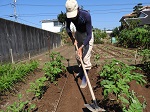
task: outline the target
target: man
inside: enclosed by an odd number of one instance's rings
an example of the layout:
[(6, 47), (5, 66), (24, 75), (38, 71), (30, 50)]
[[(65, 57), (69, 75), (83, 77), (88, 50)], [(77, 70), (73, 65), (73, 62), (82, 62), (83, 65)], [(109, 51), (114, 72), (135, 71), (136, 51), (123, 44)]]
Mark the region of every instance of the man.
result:
[[(80, 9), (79, 10), (78, 4), (76, 0), (67, 0), (66, 3), (66, 17), (67, 15), (66, 22), (66, 28), (67, 32), (71, 39), (74, 45), (77, 45), (79, 49), (76, 51), (78, 56), (82, 57), (85, 68), (87, 73), (91, 69), (91, 65), (92, 66), (90, 61), (91, 53), (93, 45), (94, 38), (93, 37), (92, 30), (92, 26), (91, 17), (88, 11), (87, 11)], [(82, 84), (81, 82), (80, 88), (85, 88), (87, 84), (86, 78), (83, 71), (80, 61), (77, 60), (78, 64), (80, 68), (79, 73), (80, 74), (76, 75), (82, 79)], [(76, 28), (75, 37), (74, 37), (70, 28), (71, 21), (75, 26)]]

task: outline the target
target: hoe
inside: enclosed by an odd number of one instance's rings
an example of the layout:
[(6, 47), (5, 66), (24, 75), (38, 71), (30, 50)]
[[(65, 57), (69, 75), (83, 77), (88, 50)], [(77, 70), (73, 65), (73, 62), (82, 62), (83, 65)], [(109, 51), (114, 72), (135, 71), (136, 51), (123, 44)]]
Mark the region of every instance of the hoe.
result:
[[(93, 103), (91, 104), (84, 104), (84, 106), (88, 108), (90, 111), (95, 112), (105, 111), (105, 110), (99, 107), (96, 100), (94, 93), (92, 89), (91, 83), (90, 82), (86, 71), (84, 66), (82, 58), (79, 56), (80, 58), (81, 64), (86, 78), (89, 89), (92, 97)], [(78, 51), (78, 47), (76, 44), (76, 48)]]

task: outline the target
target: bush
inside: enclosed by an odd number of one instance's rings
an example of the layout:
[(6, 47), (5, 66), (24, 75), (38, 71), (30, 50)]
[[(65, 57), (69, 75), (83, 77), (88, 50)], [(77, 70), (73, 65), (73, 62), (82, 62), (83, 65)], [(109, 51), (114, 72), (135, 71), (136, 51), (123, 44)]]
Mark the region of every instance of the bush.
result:
[(118, 44), (120, 45), (128, 48), (129, 47), (136, 48), (140, 47), (143, 48), (150, 48), (149, 42), (150, 44), (150, 37), (149, 39), (150, 35), (150, 30), (149, 32), (148, 27), (146, 27), (138, 28), (140, 27), (136, 28), (132, 30), (125, 29), (121, 31), (118, 39)]

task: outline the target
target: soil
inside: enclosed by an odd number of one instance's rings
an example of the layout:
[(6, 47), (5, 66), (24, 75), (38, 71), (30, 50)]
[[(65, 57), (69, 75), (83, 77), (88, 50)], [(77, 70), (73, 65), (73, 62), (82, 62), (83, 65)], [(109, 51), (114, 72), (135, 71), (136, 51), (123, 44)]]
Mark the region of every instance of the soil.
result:
[[(55, 83), (51, 83), (41, 99), (34, 98), (34, 95), (31, 93), (27, 93), (26, 91), (30, 86), (30, 82), (34, 82), (37, 79), (45, 75), (42, 69), (45, 62), (49, 61), (50, 60), (48, 55), (47, 54), (49, 53), (44, 53), (40, 55), (31, 58), (40, 62), (40, 64), (39, 68), (32, 73), (27, 76), (24, 82), (21, 82), (17, 83), (13, 90), (4, 94), (0, 94), (0, 108), (1, 110), (5, 110), (7, 106), (8, 106), (18, 101), (18, 97), (17, 96), (20, 92), (23, 96), (21, 100), (24, 101), (29, 100), (32, 104), (36, 104), (36, 109), (33, 111), (38, 112), (91, 112), (83, 105), (86, 104), (90, 104), (92, 103), (92, 99), (88, 86), (84, 89), (80, 89), (80, 85), (81, 81), (80, 79), (76, 80), (75, 81), (75, 76), (78, 71), (78, 67), (75, 58), (74, 48), (75, 47), (66, 45), (58, 48), (51, 50), (55, 52), (60, 52), (60, 54), (68, 60), (63, 60), (63, 62), (67, 69), (67, 71), (65, 74), (61, 74), (56, 84)], [(94, 47), (92, 53), (91, 61), (93, 65), (92, 69), (89, 71), (88, 75), (99, 107), (104, 108), (106, 111), (111, 112), (121, 112), (120, 108), (115, 102), (111, 101), (103, 101), (104, 97), (102, 91), (102, 89), (99, 84), (100, 84), (100, 77), (98, 73), (102, 68), (105, 63), (113, 58), (122, 61), (127, 64), (130, 65), (137, 65), (141, 63), (141, 59), (139, 56), (136, 60), (135, 57), (135, 50), (123, 50), (125, 49), (116, 50), (114, 46), (110, 45), (94, 45)], [(133, 80), (130, 84), (131, 89), (135, 91), (137, 95), (143, 95), (147, 101), (147, 105), (145, 110), (142, 111), (144, 112), (150, 112), (149, 110), (150, 106), (150, 88), (149, 83), (143, 86), (141, 86), (135, 83)], [(99, 62), (97, 67), (94, 61), (94, 54), (96, 54), (99, 53), (101, 58)], [(142, 101), (142, 99), (139, 100)], [(105, 48), (107, 47), (108, 49)], [(149, 78), (148, 76), (147, 79)]]

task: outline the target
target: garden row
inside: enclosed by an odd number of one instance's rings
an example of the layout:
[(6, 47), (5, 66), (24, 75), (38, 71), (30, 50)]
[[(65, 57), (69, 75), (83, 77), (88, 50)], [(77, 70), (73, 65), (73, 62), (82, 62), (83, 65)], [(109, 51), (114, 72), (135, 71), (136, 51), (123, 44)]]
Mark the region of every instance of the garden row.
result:
[[(50, 55), (51, 62), (46, 62), (43, 68), (44, 74), (45, 72), (44, 76), (37, 79), (33, 82), (30, 83), (30, 88), (25, 92), (29, 93), (30, 92), (34, 94), (34, 98), (40, 99), (42, 96), (46, 91), (49, 86), (49, 84), (54, 83), (56, 84), (57, 82), (57, 78), (58, 78), (60, 74), (62, 74), (66, 72), (66, 69), (62, 62), (61, 61), (65, 58), (60, 55), (60, 54), (56, 52), (52, 52)], [(24, 80), (28, 74), (29, 75), (32, 72), (38, 67), (39, 63), (36, 61), (31, 61), (28, 63), (12, 64), (8, 64), (0, 65), (0, 92), (4, 94), (5, 92), (10, 91), (15, 88), (15, 84), (21, 81), (25, 81)], [(15, 102), (11, 105), (6, 108), (6, 110), (1, 110), (0, 112), (29, 112), (33, 111), (37, 109), (35, 104), (32, 104), (32, 101), (22, 101), (22, 94), (18, 94), (18, 102)]]

